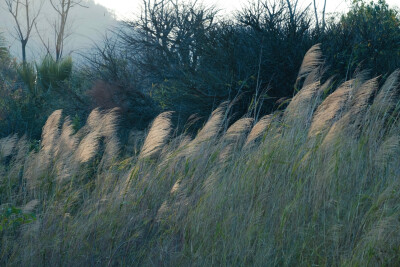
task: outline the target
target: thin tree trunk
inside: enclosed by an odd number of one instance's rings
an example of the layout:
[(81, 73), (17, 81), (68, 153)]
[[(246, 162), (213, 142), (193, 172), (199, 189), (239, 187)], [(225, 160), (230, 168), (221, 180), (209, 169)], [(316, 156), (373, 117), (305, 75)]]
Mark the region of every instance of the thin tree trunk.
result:
[(316, 26), (317, 30), (319, 30), (319, 26), (318, 13), (316, 5), (316, 0), (313, 0), (314, 7), (314, 11), (316, 20)]
[(26, 48), (27, 40), (23, 40), (21, 41), (22, 53), (22, 58), (24, 65), (26, 62)]
[(324, 0), (324, 5), (322, 15), (322, 31), (324, 31), (325, 27), (325, 19), (326, 5), (326, 0)]

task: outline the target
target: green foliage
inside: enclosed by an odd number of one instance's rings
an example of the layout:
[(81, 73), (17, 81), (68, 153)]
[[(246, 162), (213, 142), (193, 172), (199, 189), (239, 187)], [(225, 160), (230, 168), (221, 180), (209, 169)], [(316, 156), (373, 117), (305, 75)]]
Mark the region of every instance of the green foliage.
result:
[(29, 95), (32, 97), (38, 97), (38, 88), (36, 83), (37, 81), (37, 77), (36, 70), (33, 63), (25, 63), (24, 64), (20, 64), (17, 68), (17, 70), (18, 74), (26, 86), (29, 91)]
[(26, 63), (20, 64), (17, 68), (18, 73), (21, 79), (27, 87), (29, 94), (30, 98), (37, 99), (44, 98), (46, 94), (53, 90), (57, 89), (61, 86), (63, 82), (69, 79), (72, 73), (72, 60), (70, 57), (57, 62), (50, 56), (46, 56), (40, 64)]
[(73, 65), (70, 57), (63, 59), (58, 62), (54, 61), (51, 57), (47, 56), (39, 63), (24, 63), (18, 64), (9, 60), (7, 68), (2, 71), (3, 79), (0, 84), (0, 136), (6, 136), (13, 132), (22, 135), (26, 133), (32, 138), (39, 139), (46, 116), (50, 115), (52, 111), (58, 107), (63, 107), (69, 115), (75, 115), (84, 116), (85, 111), (89, 107), (81, 95), (81, 88), (88, 85), (77, 76), (81, 73), (77, 73), (74, 77), (72, 69)]
[(1, 31), (0, 34), (0, 85), (6, 81), (7, 76), (11, 76), (14, 71), (13, 67), (12, 69), (13, 62), (11, 58), (11, 56), (7, 47), (7, 44), (3, 35)]
[(363, 68), (371, 70), (375, 74), (386, 74), (391, 72), (400, 65), (400, 14), (397, 9), (390, 8), (384, 0), (367, 3), (364, 1), (358, 0), (353, 2), (352, 6), (349, 12), (341, 16), (339, 22), (331, 22), (323, 38), (322, 44), (325, 49), (328, 60), (332, 67), (332, 71), (343, 77), (349, 77), (354, 71), (360, 63)]
[(18, 229), (21, 225), (30, 223), (36, 220), (36, 218), (35, 214), (31, 213), (25, 213), (20, 209), (13, 206), (7, 205), (0, 208), (0, 235), (3, 231), (7, 231), (13, 229)]
[(51, 88), (56, 88), (60, 87), (62, 82), (67, 80), (71, 76), (72, 70), (72, 57), (65, 58), (57, 62), (48, 54), (42, 61), (39, 65), (36, 65), (37, 75), (37, 80), (41, 87), (51, 90)]
[(72, 123), (73, 129), (75, 133), (82, 127), (82, 121), (78, 114), (75, 114), (72, 118)]
[(6, 59), (8, 58), (9, 54), (8, 49), (7, 49), (5, 40), (2, 33), (0, 31), (0, 62), (2, 62)]

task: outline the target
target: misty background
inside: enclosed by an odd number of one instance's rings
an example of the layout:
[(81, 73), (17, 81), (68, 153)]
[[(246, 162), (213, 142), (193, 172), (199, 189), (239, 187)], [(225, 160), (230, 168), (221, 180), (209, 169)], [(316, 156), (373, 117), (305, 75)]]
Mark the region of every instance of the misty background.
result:
[[(82, 1), (82, 6), (76, 6), (72, 8), (68, 17), (66, 34), (68, 37), (65, 41), (63, 55), (66, 56), (71, 55), (75, 60), (79, 59), (79, 53), (83, 53), (87, 50), (94, 46), (93, 44), (102, 42), (104, 36), (107, 32), (118, 24), (114, 11), (94, 2), (93, 0)], [(49, 2), (45, 0), (37, 21), (37, 31), (34, 29), (27, 45), (27, 61), (33, 61), (40, 60), (46, 54), (46, 50), (40, 38), (50, 45), (50, 51), (53, 52), (55, 39), (54, 32), (52, 25), (56, 19), (56, 13)], [(21, 43), (16, 37), (15, 22), (8, 10), (5, 1), (1, 1), (0, 6), (0, 32), (3, 32), (6, 40), (6, 44), (14, 57), (21, 59)], [(36, 9), (40, 1), (35, 1)]]

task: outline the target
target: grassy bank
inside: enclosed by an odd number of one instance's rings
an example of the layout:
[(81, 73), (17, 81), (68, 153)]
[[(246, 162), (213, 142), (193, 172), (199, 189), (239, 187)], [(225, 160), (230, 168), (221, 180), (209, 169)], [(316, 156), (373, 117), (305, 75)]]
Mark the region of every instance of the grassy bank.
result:
[(294, 97), (285, 110), (260, 118), (243, 118), (232, 124), (228, 124), (230, 103), (222, 103), (195, 137), (174, 132), (173, 113), (162, 113), (156, 118), (146, 134), (131, 131), (127, 142), (122, 142), (118, 130), (118, 111), (93, 110), (84, 127), (75, 133), (69, 118), (62, 115), (62, 111), (54, 111), (44, 127), (40, 144), (32, 144), (24, 137), (11, 136), (0, 141), (1, 160), (0, 201), (1, 222), (0, 265), (28, 266), (51, 265), (135, 265), (198, 266), (221, 265), (226, 266), (261, 265), (394, 265), (400, 263), (400, 159), (398, 109), (400, 72), (394, 72), (379, 89), (378, 79), (370, 79), (366, 73), (360, 72), (352, 79), (339, 85), (329, 81), (320, 81), (323, 68), (319, 46), (314, 46), (306, 55), (299, 73), (297, 87), (302, 88)]

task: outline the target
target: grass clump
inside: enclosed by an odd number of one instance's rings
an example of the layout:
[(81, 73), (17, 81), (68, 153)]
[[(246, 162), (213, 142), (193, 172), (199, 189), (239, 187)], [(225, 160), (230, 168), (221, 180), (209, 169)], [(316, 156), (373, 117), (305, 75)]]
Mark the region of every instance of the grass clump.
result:
[(400, 154), (398, 111), (399, 71), (395, 71), (380, 89), (376, 79), (370, 79), (362, 73), (338, 86), (336, 90), (327, 96), (331, 83), (321, 81), (322, 65), (321, 55), (316, 45), (307, 55), (296, 83), (301, 88), (285, 111), (263, 117), (258, 121), (245, 117), (228, 127), (230, 105), (224, 102), (216, 109), (196, 136), (180, 135), (173, 129), (173, 113), (163, 113), (155, 119), (146, 138), (134, 132), (128, 145), (122, 142), (118, 133), (118, 112), (94, 110), (83, 127), (75, 133), (70, 117), (64, 117), (61, 110), (54, 112), (44, 127), (39, 151), (29, 151), (27, 138), (10, 137), (0, 140), (1, 170), (0, 190), (2, 211), (11, 206), (23, 220), (18, 226), (1, 228), (0, 263), (6, 265), (131, 265), (199, 266), (220, 265), (226, 266), (261, 265), (396, 265), (400, 263), (400, 186), (398, 161)]

